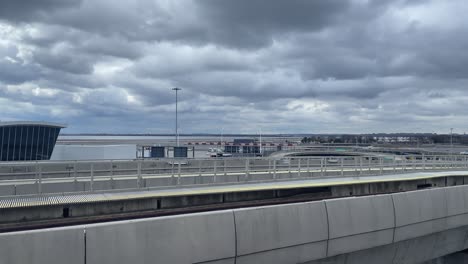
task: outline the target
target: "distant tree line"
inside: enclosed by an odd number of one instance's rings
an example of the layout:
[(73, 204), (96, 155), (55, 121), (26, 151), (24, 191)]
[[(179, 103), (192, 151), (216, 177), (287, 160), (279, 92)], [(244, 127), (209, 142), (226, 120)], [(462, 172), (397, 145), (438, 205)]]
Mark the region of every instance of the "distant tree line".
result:
[[(301, 141), (304, 144), (324, 144), (328, 143), (343, 144), (366, 144), (389, 143), (412, 144), (450, 144), (451, 139), (451, 135), (443, 134), (423, 134), (401, 133), (396, 133), (394, 134), (365, 134), (353, 135), (349, 134), (337, 135), (314, 135), (303, 137)], [(453, 134), (452, 138), (453, 144), (463, 144), (468, 145), (468, 135), (464, 134)]]

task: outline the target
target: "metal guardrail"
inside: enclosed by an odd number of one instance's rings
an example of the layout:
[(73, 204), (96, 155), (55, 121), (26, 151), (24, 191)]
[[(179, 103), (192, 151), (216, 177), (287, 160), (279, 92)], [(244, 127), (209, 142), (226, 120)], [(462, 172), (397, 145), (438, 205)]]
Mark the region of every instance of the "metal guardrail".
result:
[(251, 175), (268, 175), (267, 180), (273, 181), (285, 178), (278, 176), (286, 174), (288, 179), (299, 179), (311, 177), (344, 176), (358, 176), (392, 174), (422, 171), (440, 171), (468, 169), (468, 157), (461, 155), (451, 155), (435, 156), (410, 156), (365, 156), (343, 157), (287, 157), (279, 159), (263, 158), (179, 159), (152, 159), (92, 161), (29, 162), (9, 163), (0, 163), (0, 183), (5, 184), (11, 183), (16, 184), (23, 182), (37, 184), (38, 193), (42, 193), (42, 184), (50, 182), (64, 181), (89, 182), (91, 192), (95, 181), (104, 180), (134, 179), (136, 188), (143, 187), (143, 178), (168, 177), (175, 179), (175, 185), (180, 185), (182, 177), (213, 177), (213, 184), (225, 182), (222, 178), (237, 174), (237, 182), (249, 182), (259, 180)]

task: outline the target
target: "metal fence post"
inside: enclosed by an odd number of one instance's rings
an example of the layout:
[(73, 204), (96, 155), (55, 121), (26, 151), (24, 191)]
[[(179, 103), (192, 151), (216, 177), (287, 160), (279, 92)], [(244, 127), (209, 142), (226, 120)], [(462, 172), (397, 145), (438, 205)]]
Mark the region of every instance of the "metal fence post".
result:
[(311, 177), (310, 172), (310, 158), (307, 158), (307, 171), (308, 177)]
[(178, 175), (177, 184), (179, 185), (181, 182), (181, 163), (179, 160), (178, 165)]
[(74, 169), (73, 167), (74, 172), (73, 170), (74, 181), (77, 182), (77, 162), (75, 159), (74, 164)]
[(328, 164), (327, 160), (325, 158), (323, 161), (323, 175), (326, 176), (327, 176)]
[(249, 179), (249, 160), (250, 159), (246, 158), (245, 163), (245, 180), (248, 181)]
[(357, 157), (353, 157), (354, 161), (354, 173), (357, 177), (358, 173), (358, 161)]
[(202, 160), (199, 160), (198, 163), (198, 176), (202, 177), (201, 176), (201, 166)]
[(341, 160), (340, 168), (341, 170), (341, 175), (343, 178), (344, 174), (344, 167), (343, 169), (344, 163), (344, 158), (339, 159)]
[(142, 162), (143, 161), (139, 160), (137, 162), (137, 187), (140, 188), (142, 187), (142, 175), (141, 170), (142, 166)]
[(275, 181), (277, 177), (276, 174), (276, 160), (273, 160), (273, 178)]
[(214, 182), (216, 182), (217, 178), (217, 162), (218, 161), (214, 160), (213, 169), (214, 174), (213, 181)]
[(301, 158), (299, 158), (298, 161), (298, 176), (300, 179), (301, 175)]
[(226, 163), (226, 159), (223, 159), (223, 166), (224, 176), (228, 175), (227, 174)]
[(39, 177), (38, 181), (39, 179), (38, 184), (38, 193), (41, 194), (42, 194), (42, 166), (40, 165), (39, 164), (38, 171), (39, 169), (38, 174), (38, 179)]
[(110, 160), (110, 171), (111, 181), (113, 178), (114, 172), (113, 168), (114, 170), (113, 165), (114, 167), (113, 163), (113, 162), (114, 161)]
[(34, 173), (35, 177), (35, 183), (38, 184), (38, 169), (39, 171), (38, 167), (38, 163), (36, 160), (35, 165), (35, 175)]
[(368, 158), (368, 169), (370, 175), (371, 173), (372, 162), (372, 158), (370, 155)]
[(359, 176), (361, 176), (363, 171), (363, 167), (362, 169), (363, 164), (362, 157), (359, 157), (359, 164), (360, 162), (359, 167), (360, 167)]
[(324, 174), (324, 158), (321, 158), (320, 163), (321, 161), (320, 165), (320, 169), (321, 175), (323, 178)]
[(421, 169), (426, 170), (426, 161), (425, 156), (426, 155), (422, 154), (422, 166), (423, 168)]
[(173, 157), (171, 167), (171, 178), (174, 179), (174, 168), (175, 160)]
[(383, 173), (383, 158), (381, 157), (379, 157), (379, 163), (380, 171), (380, 175), (384, 174)]

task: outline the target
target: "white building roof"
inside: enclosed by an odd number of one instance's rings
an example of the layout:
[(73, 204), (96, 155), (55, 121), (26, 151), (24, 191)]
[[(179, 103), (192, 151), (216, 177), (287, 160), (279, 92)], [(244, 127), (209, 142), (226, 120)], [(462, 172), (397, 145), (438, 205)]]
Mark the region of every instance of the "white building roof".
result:
[(55, 123), (51, 122), (37, 121), (13, 121), (1, 122), (0, 120), (0, 127), (5, 126), (24, 126), (29, 125), (44, 126), (55, 127), (64, 128), (68, 126), (64, 124)]

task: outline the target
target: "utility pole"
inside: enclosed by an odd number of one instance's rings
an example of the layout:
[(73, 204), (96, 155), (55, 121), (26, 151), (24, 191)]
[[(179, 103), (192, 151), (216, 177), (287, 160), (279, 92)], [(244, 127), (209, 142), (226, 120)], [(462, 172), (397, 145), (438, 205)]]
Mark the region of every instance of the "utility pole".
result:
[(171, 89), (176, 92), (176, 114), (175, 129), (176, 143), (177, 147), (179, 146), (179, 142), (178, 125), (178, 91), (182, 90), (181, 89), (176, 87)]

